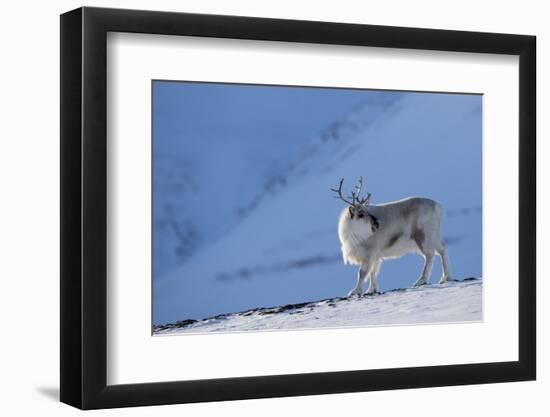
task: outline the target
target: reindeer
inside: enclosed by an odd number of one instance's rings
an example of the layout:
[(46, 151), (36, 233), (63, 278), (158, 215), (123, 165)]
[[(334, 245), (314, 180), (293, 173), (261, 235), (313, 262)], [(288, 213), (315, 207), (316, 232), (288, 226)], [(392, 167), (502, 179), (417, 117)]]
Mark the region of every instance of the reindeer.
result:
[(342, 190), (344, 179), (342, 178), (337, 189), (330, 189), (337, 193), (337, 197), (349, 205), (342, 212), (339, 219), (338, 231), (344, 263), (359, 265), (356, 287), (348, 293), (348, 297), (363, 294), (363, 285), (367, 277), (370, 277), (370, 284), (366, 294), (374, 294), (377, 289), (377, 275), (383, 260), (400, 257), (407, 253), (420, 253), (425, 261), (421, 274), (412, 287), (416, 287), (426, 284), (430, 276), (435, 254), (440, 256), (444, 273), (438, 283), (442, 284), (451, 279), (448, 253), (445, 245), (440, 236), (440, 230), (443, 213), (443, 207), (437, 202), (428, 198), (410, 197), (395, 201), (374, 205), (370, 204), (371, 193), (361, 199), (363, 180), (361, 176), (350, 197), (343, 197)]

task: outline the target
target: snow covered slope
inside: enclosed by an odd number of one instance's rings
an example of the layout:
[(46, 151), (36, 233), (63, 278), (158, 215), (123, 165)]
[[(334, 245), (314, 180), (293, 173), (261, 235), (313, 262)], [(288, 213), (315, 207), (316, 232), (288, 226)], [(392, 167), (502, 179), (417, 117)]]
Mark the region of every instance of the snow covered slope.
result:
[[(215, 164), (206, 165), (213, 171), (207, 176), (205, 167), (197, 170), (206, 177), (195, 177), (198, 199), (214, 195), (220, 203), (194, 207), (195, 199), (183, 193), (182, 202), (188, 201), (189, 218), (177, 211), (181, 221), (215, 236), (195, 248), (183, 264), (155, 277), (153, 300), (153, 323), (160, 324), (186, 319), (199, 319), (263, 306), (291, 304), (346, 295), (355, 283), (355, 268), (344, 265), (341, 259), (336, 227), (342, 205), (329, 190), (342, 177), (347, 178), (347, 188), (361, 174), (365, 179), (365, 187), (372, 195), (373, 204), (415, 195), (436, 199), (445, 207), (447, 214), (443, 222), (443, 232), (449, 248), (453, 276), (481, 276), (481, 100), (480, 96), (408, 93), (388, 103), (363, 105), (344, 118), (334, 123), (320, 136), (304, 143), (301, 152), (289, 152), (292, 159), (279, 173), (276, 181), (260, 187), (245, 188), (245, 192), (232, 192), (233, 179), (244, 177), (241, 168), (225, 163), (219, 172)], [(422, 269), (422, 258), (417, 255), (408, 255), (400, 259), (385, 261), (379, 274), (379, 288), (383, 291), (411, 286)], [(226, 147), (210, 149), (210, 160), (222, 160)], [(431, 281), (436, 282), (441, 272), (437, 259)], [(235, 209), (240, 204), (246, 208), (237, 220)], [(212, 188), (210, 179), (217, 176), (217, 185)], [(230, 160), (239, 152), (233, 151)]]
[(256, 331), (267, 330), (306, 329), (329, 327), (363, 326), (460, 322), (478, 321), (482, 320), (482, 282), (479, 278), (449, 282), (443, 285), (433, 284), (421, 288), (392, 290), (383, 294), (379, 294), (357, 298), (335, 298), (311, 302), (267, 308), (259, 308), (242, 312), (222, 315), (196, 321), (188, 320), (157, 326), (154, 330), (155, 335), (207, 332)]
[[(154, 279), (162, 280), (169, 271), (182, 265), (197, 252), (232, 231), (252, 212), (270, 196), (280, 193), (317, 167), (330, 163), (331, 155), (352, 134), (378, 118), (402, 96), (397, 93), (372, 91), (365, 94), (359, 91), (338, 89), (310, 90), (306, 94), (300, 88), (224, 84), (155, 82), (154, 127), (154, 236)], [(362, 110), (356, 121), (348, 115), (354, 108)], [(219, 216), (219, 202), (223, 202), (224, 214)]]

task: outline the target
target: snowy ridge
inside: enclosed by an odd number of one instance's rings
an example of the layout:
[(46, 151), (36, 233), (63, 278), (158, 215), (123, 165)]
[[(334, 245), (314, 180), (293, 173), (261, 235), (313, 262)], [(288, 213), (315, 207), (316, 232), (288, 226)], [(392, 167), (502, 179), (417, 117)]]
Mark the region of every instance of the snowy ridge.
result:
[[(319, 300), (347, 293), (355, 283), (356, 270), (342, 263), (337, 232), (337, 220), (343, 206), (328, 189), (345, 176), (347, 188), (361, 174), (375, 204), (414, 195), (432, 198), (440, 202), (447, 212), (443, 226), (444, 237), (449, 247), (453, 275), (459, 277), (478, 276), (481, 272), (481, 217), (480, 154), (470, 151), (481, 146), (479, 99), (469, 96), (452, 95), (452, 108), (447, 95), (427, 95), (411, 93), (397, 101), (377, 106), (362, 106), (333, 126), (331, 133), (308, 142), (305, 151), (286, 154), (296, 156), (295, 164), (275, 171), (284, 180), (264, 194), (266, 179), (259, 166), (248, 167), (259, 174), (244, 176), (236, 154), (226, 158), (231, 168), (202, 172), (200, 163), (193, 172), (195, 180), (201, 178), (193, 198), (182, 192), (166, 193), (165, 198), (188, 198), (186, 207), (173, 209), (174, 218), (181, 227), (180, 236), (196, 237), (190, 245), (189, 256), (184, 263), (155, 276), (153, 299), (153, 324), (158, 325), (184, 319), (200, 320), (204, 318), (264, 306), (274, 306), (299, 303), (305, 300)], [(414, 281), (422, 267), (422, 258), (416, 254), (383, 263), (379, 278), (380, 290), (406, 287)], [(223, 150), (224, 155), (241, 149), (234, 138), (229, 141), (220, 141), (220, 148), (203, 156), (213, 157)], [(261, 199), (240, 217), (234, 213), (261, 193)], [(224, 205), (206, 204), (203, 199), (213, 192)], [(162, 228), (155, 228), (155, 236), (175, 237), (176, 233), (163, 233)], [(435, 281), (440, 273), (440, 263), (436, 261), (432, 277)], [(242, 186), (246, 178), (251, 178), (257, 185)], [(184, 225), (190, 225), (191, 233), (184, 234)], [(155, 265), (164, 263), (160, 258), (154, 257)], [(243, 193), (236, 191), (235, 187), (252, 191)], [(433, 181), (441, 177), (445, 172), (445, 181)], [(262, 159), (252, 158), (258, 165)], [(235, 194), (246, 199), (234, 199)]]
[(419, 288), (395, 289), (380, 293), (358, 297), (340, 297), (272, 307), (261, 307), (235, 313), (222, 314), (200, 320), (191, 319), (153, 326), (153, 333), (157, 335), (208, 332), (222, 332), (320, 328), (327, 327), (369, 326), (386, 325), (478, 321), (482, 320), (482, 280), (478, 278), (468, 278), (458, 281), (452, 281), (442, 285), (430, 284)]

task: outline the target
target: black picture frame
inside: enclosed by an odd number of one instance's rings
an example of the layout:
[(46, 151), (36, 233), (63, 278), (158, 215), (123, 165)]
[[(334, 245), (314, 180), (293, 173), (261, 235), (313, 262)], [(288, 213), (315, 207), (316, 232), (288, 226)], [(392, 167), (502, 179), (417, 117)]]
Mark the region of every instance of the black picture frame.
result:
[[(82, 409), (89, 409), (322, 394), (532, 380), (536, 378), (536, 108), (536, 40), (533, 36), (272, 19), (83, 7), (61, 15), (61, 312), (61, 401)], [(107, 304), (107, 180), (106, 41), (108, 32), (121, 32), (312, 43), (515, 55), (519, 56), (519, 294), (519, 361), (505, 362), (265, 376), (154, 383), (107, 385)]]

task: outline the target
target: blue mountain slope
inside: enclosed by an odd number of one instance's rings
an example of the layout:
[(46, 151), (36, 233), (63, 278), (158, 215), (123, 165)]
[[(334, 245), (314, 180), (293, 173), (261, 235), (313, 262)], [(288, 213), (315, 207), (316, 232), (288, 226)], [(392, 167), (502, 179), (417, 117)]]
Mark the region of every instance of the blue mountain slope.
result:
[[(196, 319), (268, 305), (280, 305), (345, 295), (355, 282), (355, 268), (342, 264), (336, 228), (337, 219), (343, 204), (332, 197), (329, 187), (334, 186), (340, 177), (346, 177), (349, 187), (359, 175), (363, 176), (373, 204), (415, 195), (430, 197), (440, 201), (448, 213), (443, 223), (444, 236), (448, 240), (453, 276), (481, 276), (481, 96), (408, 93), (384, 106), (363, 105), (313, 140), (307, 141), (278, 171), (279, 182), (273, 186), (265, 176), (256, 189), (240, 190), (230, 182), (244, 173), (237, 169), (228, 174), (227, 188), (218, 178), (217, 186), (199, 192), (202, 196), (189, 203), (188, 216), (178, 217), (180, 222), (195, 227), (207, 243), (197, 244), (182, 264), (168, 270), (154, 282), (154, 324)], [(422, 267), (422, 258), (416, 255), (408, 255), (400, 259), (384, 262), (379, 277), (379, 286), (383, 290), (408, 286), (414, 282)], [(194, 179), (199, 190), (216, 175), (197, 166)], [(439, 279), (440, 268), (437, 260), (431, 280)], [(214, 196), (217, 202), (211, 205), (203, 203)], [(223, 225), (212, 219), (229, 218)], [(242, 199), (231, 198), (236, 192), (244, 195)], [(183, 194), (180, 203), (185, 204), (187, 195)], [(217, 236), (208, 240), (208, 233), (213, 233)], [(236, 155), (228, 154), (228, 161)]]

